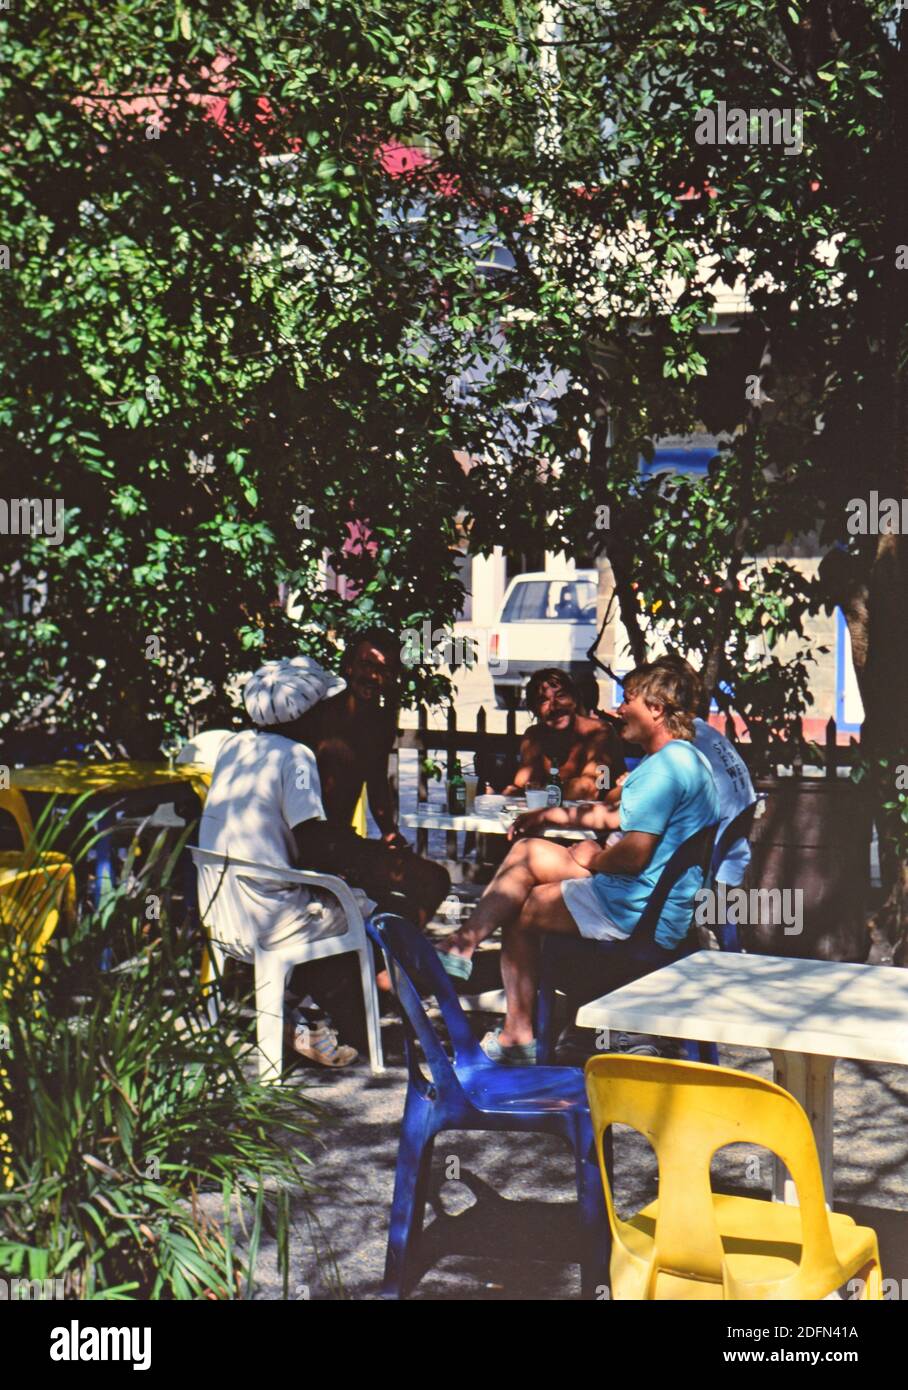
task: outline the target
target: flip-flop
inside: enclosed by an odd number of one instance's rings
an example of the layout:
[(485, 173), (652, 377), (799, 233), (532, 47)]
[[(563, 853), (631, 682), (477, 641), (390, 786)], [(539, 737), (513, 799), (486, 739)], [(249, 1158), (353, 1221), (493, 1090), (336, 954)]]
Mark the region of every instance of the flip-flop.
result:
[(490, 1060), (510, 1066), (524, 1066), (535, 1065), (537, 1061), (538, 1043), (536, 1039), (527, 1044), (502, 1045), (500, 1041), (500, 1027), (485, 1035), (481, 1041), (480, 1046)]
[(466, 981), (470, 978), (473, 967), (472, 958), (458, 956), (439, 950), (438, 954), (442, 965), (446, 973), (451, 977), (458, 980)]

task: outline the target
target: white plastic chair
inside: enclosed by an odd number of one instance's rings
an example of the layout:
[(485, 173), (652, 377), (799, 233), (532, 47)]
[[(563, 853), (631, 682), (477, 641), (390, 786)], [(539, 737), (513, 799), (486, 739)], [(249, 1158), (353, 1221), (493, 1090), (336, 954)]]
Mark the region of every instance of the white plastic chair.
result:
[(181, 746), (176, 758), (177, 763), (182, 764), (193, 762), (213, 769), (220, 748), (224, 742), (234, 731), (217, 729), (200, 732)]
[[(373, 955), (360, 908), (350, 887), (338, 877), (226, 858), (219, 854), (194, 847), (190, 848), (198, 875), (200, 913), (209, 936), (209, 947), (217, 975), (221, 976), (226, 956), (254, 965), (260, 1080), (278, 1081), (282, 1070), (284, 993), (288, 972), (295, 966), (315, 959), (352, 952), (359, 955), (371, 1069), (373, 1076), (384, 1072), (380, 1033), (378, 996), (373, 965)], [(348, 919), (346, 931), (323, 939), (308, 939), (304, 928), (287, 941), (263, 950), (250, 923), (229, 910), (230, 895), (217, 892), (227, 877), (258, 878), (326, 890), (338, 899)], [(216, 991), (212, 988), (209, 1000), (209, 1016), (214, 1024), (218, 1013)]]

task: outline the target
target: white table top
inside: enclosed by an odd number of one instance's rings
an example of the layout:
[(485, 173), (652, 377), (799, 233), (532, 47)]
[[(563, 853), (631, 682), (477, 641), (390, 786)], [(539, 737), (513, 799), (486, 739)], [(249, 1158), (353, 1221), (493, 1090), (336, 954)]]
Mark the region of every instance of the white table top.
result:
[[(431, 829), (505, 835), (513, 822), (511, 818), (475, 814), (455, 815), (435, 809), (426, 812), (408, 813), (400, 817), (401, 823), (408, 828)], [(554, 826), (545, 828), (543, 832), (545, 836), (573, 839), (595, 838), (595, 832), (576, 828)]]
[(702, 950), (583, 1006), (576, 1017), (579, 1027), (612, 1029), (870, 1061), (908, 1064), (908, 969)]

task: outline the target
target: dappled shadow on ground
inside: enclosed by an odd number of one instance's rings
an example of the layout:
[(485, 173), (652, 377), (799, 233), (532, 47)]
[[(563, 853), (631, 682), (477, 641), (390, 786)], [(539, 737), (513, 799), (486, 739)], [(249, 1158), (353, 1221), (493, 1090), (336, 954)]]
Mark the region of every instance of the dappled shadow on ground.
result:
[[(418, 1266), (420, 1281), (413, 1294), (419, 1298), (443, 1297), (509, 1299), (560, 1299), (579, 1296), (579, 1273), (578, 1256), (580, 1233), (576, 1203), (572, 1201), (531, 1200), (521, 1196), (507, 1199), (474, 1173), (462, 1167), (460, 1181), (441, 1181), (430, 1201), (435, 1216), (424, 1232)], [(454, 1278), (459, 1285), (458, 1293), (431, 1292), (440, 1277), (445, 1285)], [(455, 1211), (445, 1211), (445, 1203), (455, 1206)], [(564, 1156), (570, 1167), (570, 1156), (565, 1149)]]
[[(567, 1146), (550, 1136), (450, 1132), (438, 1136), (419, 1262), (420, 1278), (409, 1297), (419, 1300), (556, 1300), (579, 1298), (578, 1234), (573, 1161)], [(291, 1287), (302, 1287), (310, 1299), (376, 1298), (380, 1290), (406, 1080), (399, 1023), (385, 1018), (382, 1028), (389, 1069), (384, 1077), (372, 1077), (364, 1064), (340, 1073), (302, 1069), (297, 1083), (325, 1106), (327, 1122), (313, 1156), (312, 1178), (321, 1189), (314, 1203), (315, 1227), (301, 1220), (293, 1252)], [(885, 1277), (908, 1281), (908, 1138), (903, 1119), (908, 1090), (908, 1069), (843, 1062), (838, 1066), (836, 1097), (836, 1208), (878, 1232)], [(656, 1193), (655, 1157), (641, 1136), (623, 1130), (616, 1145), (616, 1196), (621, 1212), (633, 1212)], [(713, 1163), (713, 1184), (720, 1191), (768, 1197), (771, 1187), (771, 1161), (765, 1149), (741, 1143), (720, 1151)], [(723, 1047), (720, 1061), (749, 1073), (770, 1076), (769, 1057), (753, 1050)], [(283, 1297), (266, 1249), (261, 1268), (260, 1299)]]

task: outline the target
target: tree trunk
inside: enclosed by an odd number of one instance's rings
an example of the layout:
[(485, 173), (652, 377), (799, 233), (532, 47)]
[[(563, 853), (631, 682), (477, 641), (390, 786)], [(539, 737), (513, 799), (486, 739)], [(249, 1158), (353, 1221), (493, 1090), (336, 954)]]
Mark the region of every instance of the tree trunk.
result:
[(759, 417), (758, 409), (754, 406), (750, 411), (746, 429), (740, 444), (741, 470), (741, 504), (725, 577), (717, 605), (712, 637), (704, 662), (702, 674), (703, 691), (699, 713), (702, 718), (707, 719), (711, 702), (718, 683), (722, 658), (725, 651), (734, 615), (737, 587), (737, 577), (744, 559), (748, 533), (752, 494), (752, 476), (756, 461), (756, 433)]
[[(605, 548), (612, 570), (621, 619), (629, 638), (634, 664), (639, 665), (646, 661), (646, 639), (640, 624), (636, 593), (632, 586), (634, 537), (628, 536), (622, 526), (621, 508), (612, 506), (608, 539)], [(609, 450), (609, 420), (603, 415), (593, 426), (590, 439), (590, 474), (595, 486), (601, 484), (607, 489)]]
[(707, 719), (714, 692), (718, 683), (721, 661), (728, 639), (734, 613), (737, 585), (737, 576), (744, 558), (746, 537), (749, 529), (747, 519), (742, 517), (736, 528), (732, 552), (729, 558), (726, 575), (717, 605), (712, 641), (703, 666), (702, 679), (703, 691), (699, 713), (703, 719)]
[[(908, 762), (908, 541), (905, 535), (879, 536), (869, 582), (869, 612), (864, 734), (870, 755), (885, 769), (879, 789), (880, 801), (894, 801), (897, 764)], [(908, 321), (908, 283), (904, 272), (896, 268), (891, 247), (903, 241), (908, 209), (908, 188), (903, 178), (894, 177), (884, 181), (885, 215), (881, 246), (884, 277), (882, 304), (882, 363), (887, 370), (880, 405), (888, 408), (888, 437), (884, 442), (882, 479), (886, 497), (908, 498), (908, 376), (905, 359), (905, 326)], [(877, 820), (885, 900), (879, 923), (895, 942), (894, 963), (908, 966), (908, 870), (901, 849), (905, 842), (904, 826), (879, 806)], [(900, 170), (908, 134), (908, 20), (900, 13), (886, 92), (889, 119), (886, 135), (888, 169)]]

